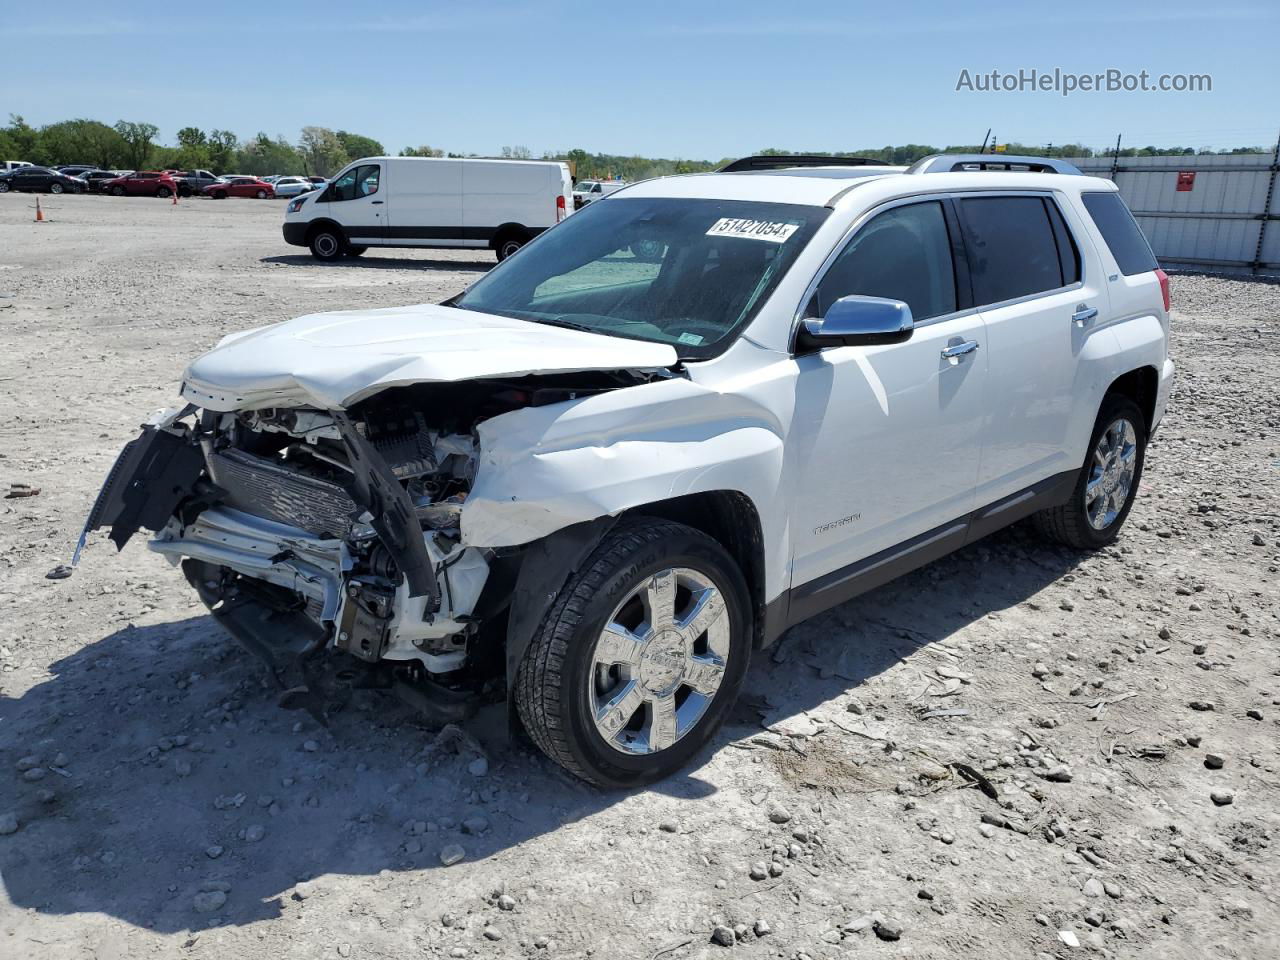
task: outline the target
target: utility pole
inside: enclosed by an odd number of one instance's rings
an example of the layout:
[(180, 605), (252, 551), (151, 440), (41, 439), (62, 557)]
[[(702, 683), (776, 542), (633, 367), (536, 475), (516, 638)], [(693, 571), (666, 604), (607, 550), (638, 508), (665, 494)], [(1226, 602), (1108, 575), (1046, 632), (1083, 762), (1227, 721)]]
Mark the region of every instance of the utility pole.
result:
[(1118, 171), (1121, 140), (1122, 134), (1118, 134), (1113, 156), (1113, 162), (1111, 172), (1111, 179), (1115, 181)]
[(988, 141), (991, 135), (991, 128), (988, 128), (985, 136), (980, 150), (980, 154), (985, 154)]

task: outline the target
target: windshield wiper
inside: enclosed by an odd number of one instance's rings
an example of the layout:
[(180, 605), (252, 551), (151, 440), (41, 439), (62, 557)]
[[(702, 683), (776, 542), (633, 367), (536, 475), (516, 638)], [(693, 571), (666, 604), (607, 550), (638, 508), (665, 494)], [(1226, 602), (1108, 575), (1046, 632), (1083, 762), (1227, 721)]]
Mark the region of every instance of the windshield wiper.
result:
[(526, 319), (530, 322), (593, 333), (602, 333), (602, 331), (594, 327), (557, 317), (550, 317), (543, 319), (537, 319), (530, 317), (522, 317), (519, 319)]

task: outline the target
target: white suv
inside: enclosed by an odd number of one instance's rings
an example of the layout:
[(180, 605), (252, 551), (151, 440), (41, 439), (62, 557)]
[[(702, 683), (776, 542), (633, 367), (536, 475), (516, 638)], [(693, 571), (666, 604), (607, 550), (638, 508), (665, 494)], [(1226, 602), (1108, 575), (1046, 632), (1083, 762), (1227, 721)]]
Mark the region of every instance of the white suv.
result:
[(345, 651), (368, 669), (360, 684), (387, 685), (439, 718), (464, 716), (483, 698), (505, 696), (533, 742), (570, 771), (600, 786), (640, 784), (677, 770), (713, 737), (739, 690), (751, 655), (795, 623), (1026, 516), (1070, 546), (1096, 549), (1117, 537), (1138, 488), (1147, 441), (1161, 419), (1172, 384), (1168, 282), (1112, 184), (1050, 159), (932, 156), (907, 169), (826, 158), (827, 166), (673, 177), (636, 184), (558, 224), (445, 304), (322, 314), (232, 335), (187, 367), (180, 390), (187, 405), (154, 418), (121, 455), (88, 520), (122, 546), (140, 526), (157, 531), (149, 547), (180, 565), (220, 623), (271, 664), (291, 704), (323, 716), (345, 696), (353, 673), (319, 669), (325, 650)]

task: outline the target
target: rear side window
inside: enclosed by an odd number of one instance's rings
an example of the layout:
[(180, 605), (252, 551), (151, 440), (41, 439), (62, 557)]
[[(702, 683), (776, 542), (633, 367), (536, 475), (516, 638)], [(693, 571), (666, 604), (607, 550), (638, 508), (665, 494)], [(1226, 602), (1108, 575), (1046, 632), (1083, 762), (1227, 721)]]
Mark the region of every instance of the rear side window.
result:
[(1118, 194), (1095, 192), (1081, 194), (1084, 204), (1111, 251), (1122, 274), (1128, 276), (1157, 270), (1158, 264), (1136, 221)]
[(876, 216), (857, 232), (820, 281), (809, 315), (822, 317), (835, 300), (851, 295), (877, 296), (907, 302), (916, 322), (957, 311), (955, 278), (949, 235), (941, 203), (930, 201), (895, 207)]
[(970, 197), (958, 201), (976, 305), (992, 304), (1057, 289), (1079, 279), (1078, 254), (1055, 206), (1038, 196)]

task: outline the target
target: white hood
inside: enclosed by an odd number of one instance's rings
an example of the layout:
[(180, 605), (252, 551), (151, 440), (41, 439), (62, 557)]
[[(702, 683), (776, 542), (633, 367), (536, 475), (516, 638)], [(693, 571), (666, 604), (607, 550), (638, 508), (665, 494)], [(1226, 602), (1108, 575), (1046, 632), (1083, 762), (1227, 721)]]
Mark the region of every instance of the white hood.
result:
[(341, 409), (391, 386), (585, 370), (658, 369), (676, 364), (677, 354), (672, 346), (614, 337), (434, 305), (414, 306), (317, 314), (223, 338), (217, 347), (194, 361), (183, 374), (183, 397), (199, 406), (217, 411), (311, 404), (323, 409)]

